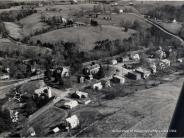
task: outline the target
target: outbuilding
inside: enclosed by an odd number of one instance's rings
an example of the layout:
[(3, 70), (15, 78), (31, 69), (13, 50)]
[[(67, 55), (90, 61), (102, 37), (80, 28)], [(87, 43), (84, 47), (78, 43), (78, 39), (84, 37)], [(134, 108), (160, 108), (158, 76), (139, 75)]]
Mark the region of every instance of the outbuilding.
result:
[(112, 79), (113, 82), (116, 83), (124, 84), (125, 82), (125, 78), (117, 75), (114, 75)]

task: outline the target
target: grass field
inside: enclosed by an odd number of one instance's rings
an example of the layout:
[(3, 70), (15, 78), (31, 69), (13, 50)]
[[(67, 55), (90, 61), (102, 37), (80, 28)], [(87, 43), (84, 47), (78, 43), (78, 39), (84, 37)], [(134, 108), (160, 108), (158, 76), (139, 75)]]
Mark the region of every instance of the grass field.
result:
[(93, 44), (97, 41), (108, 39), (112, 40), (119, 39), (126, 39), (130, 37), (136, 31), (129, 29), (129, 31), (127, 32), (123, 32), (120, 27), (106, 26), (102, 26), (101, 28), (99, 27), (89, 27), (73, 28), (69, 28), (61, 29), (53, 31), (40, 35), (32, 37), (32, 41), (35, 42), (38, 40), (40, 40), (43, 42), (53, 42), (63, 41), (67, 42), (67, 41), (76, 43), (77, 44), (80, 46), (81, 50), (89, 50), (93, 49), (95, 45)]
[(17, 39), (21, 39), (22, 37), (21, 30), (20, 26), (12, 22), (4, 22), (6, 28), (9, 32), (9, 35), (14, 38)]
[(168, 23), (160, 22), (159, 24), (162, 26), (167, 30), (175, 34), (178, 34), (180, 31), (182, 27), (182, 24), (177, 22), (175, 23)]
[(96, 109), (102, 112), (109, 111), (109, 116), (106, 117), (100, 120), (95, 124), (84, 131), (78, 136), (81, 137), (107, 137), (105, 136), (114, 137), (158, 137), (162, 137), (166, 136), (166, 133), (134, 133), (136, 132), (131, 133), (121, 132), (121, 130), (147, 130), (148, 128), (151, 130), (167, 130), (177, 101), (184, 79), (182, 78), (174, 81), (159, 85), (160, 86), (135, 92), (134, 94), (123, 97), (120, 97), (113, 100), (107, 100), (102, 102), (100, 107), (96, 107)]
[(42, 23), (40, 17), (41, 19), (41, 15), (40, 13), (36, 13), (34, 14), (33, 14), (24, 18), (20, 20), (20, 24), (22, 24), (23, 28), (22, 27), (22, 32), (24, 36), (29, 36), (29, 35), (34, 33), (36, 31), (42, 30), (42, 29), (50, 27), (46, 24), (44, 23)]

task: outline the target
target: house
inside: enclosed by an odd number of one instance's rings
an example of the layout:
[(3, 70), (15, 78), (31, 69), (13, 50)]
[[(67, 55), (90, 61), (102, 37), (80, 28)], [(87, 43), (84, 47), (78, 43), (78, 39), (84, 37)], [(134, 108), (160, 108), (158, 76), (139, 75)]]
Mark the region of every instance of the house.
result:
[(78, 102), (75, 100), (69, 100), (65, 102), (63, 106), (68, 109), (71, 109), (77, 106), (78, 106)]
[(182, 63), (183, 61), (184, 60), (180, 58), (176, 60), (178, 61), (176, 62)]
[(166, 59), (162, 59), (164, 60), (160, 60), (159, 65), (160, 68), (163, 69), (170, 66), (170, 60)]
[(101, 83), (103, 87), (111, 87), (111, 85), (110, 80), (102, 80)]
[(125, 78), (122, 77), (117, 75), (114, 75), (112, 79), (112, 82), (117, 83), (124, 84), (125, 82)]
[(128, 72), (127, 77), (134, 80), (140, 80), (141, 78), (141, 74), (136, 72)]
[(129, 57), (124, 57), (123, 60), (123, 62), (128, 62), (130, 60)]
[(31, 137), (36, 136), (36, 133), (33, 127), (31, 127), (28, 129), (28, 133), (29, 133)]
[(5, 74), (4, 73), (1, 77), (0, 75), (0, 80), (5, 80), (10, 79), (10, 76)]
[(92, 63), (92, 65), (90, 65), (85, 68), (84, 67), (83, 73), (84, 71), (84, 75), (88, 75), (92, 74), (93, 75), (98, 73), (100, 69), (100, 65), (98, 64)]
[(97, 82), (99, 83), (95, 83), (93, 86), (93, 89), (96, 90), (101, 90), (103, 87), (101, 82)]
[(155, 74), (157, 71), (157, 67), (155, 63), (151, 63), (153, 64), (150, 64), (150, 68), (152, 73)]
[(47, 98), (51, 98), (52, 97), (52, 93), (51, 88), (46, 86), (47, 87), (43, 87), (39, 89), (37, 89), (33, 92), (37, 95), (38, 95), (39, 98), (41, 95), (41, 94), (45, 94), (49, 97)]
[(151, 72), (146, 69), (140, 67), (135, 70), (135, 71), (141, 74), (141, 77), (144, 79), (146, 79), (150, 76)]
[(83, 76), (79, 76), (78, 79), (78, 83), (84, 83), (85, 81), (85, 77)]
[(62, 67), (61, 76), (62, 77), (69, 77), (70, 71), (70, 67)]
[(68, 125), (69, 128), (67, 129), (72, 129), (76, 128), (79, 124), (79, 120), (77, 116), (78, 115), (72, 115), (72, 116), (66, 119), (66, 123), (67, 122), (69, 126)]
[(79, 98), (77, 99), (86, 98), (88, 97), (88, 93), (83, 92), (79, 91), (74, 92), (71, 96), (74, 98)]
[(141, 60), (140, 59), (140, 58), (139, 54), (133, 54), (135, 55), (131, 55), (131, 59), (137, 61)]
[(117, 60), (113, 59), (112, 61), (111, 59), (111, 64), (114, 65), (118, 64)]

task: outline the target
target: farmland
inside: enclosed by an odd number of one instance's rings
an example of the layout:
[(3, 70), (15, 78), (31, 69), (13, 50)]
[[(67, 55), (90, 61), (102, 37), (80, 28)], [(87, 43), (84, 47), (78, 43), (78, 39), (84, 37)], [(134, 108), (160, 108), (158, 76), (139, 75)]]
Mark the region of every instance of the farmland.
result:
[(131, 35), (135, 33), (135, 31), (130, 29), (128, 32), (124, 32), (118, 27), (108, 26), (105, 25), (101, 27), (80, 27), (80, 29), (78, 28), (71, 28), (61, 29), (49, 32), (45, 34), (40, 35), (33, 37), (32, 36), (32, 41), (37, 42), (35, 41), (40, 40), (44, 43), (45, 42), (50, 42), (55, 43), (61, 41), (66, 41), (73, 42), (79, 45), (81, 50), (90, 50), (94, 48), (94, 45), (96, 41), (99, 41), (107, 39), (113, 40), (120, 39), (126, 39), (130, 37)]

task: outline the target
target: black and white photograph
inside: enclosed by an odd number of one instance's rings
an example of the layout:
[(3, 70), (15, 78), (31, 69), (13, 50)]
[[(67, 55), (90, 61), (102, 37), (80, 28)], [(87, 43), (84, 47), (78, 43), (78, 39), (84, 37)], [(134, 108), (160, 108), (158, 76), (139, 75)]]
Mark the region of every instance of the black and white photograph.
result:
[(146, 137), (153, 138), (160, 137), (164, 138), (173, 137), (184, 137), (184, 21), (184, 0), (0, 0), (0, 138), (26, 138), (30, 137), (39, 138), (114, 138), (142, 138)]

